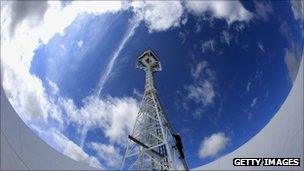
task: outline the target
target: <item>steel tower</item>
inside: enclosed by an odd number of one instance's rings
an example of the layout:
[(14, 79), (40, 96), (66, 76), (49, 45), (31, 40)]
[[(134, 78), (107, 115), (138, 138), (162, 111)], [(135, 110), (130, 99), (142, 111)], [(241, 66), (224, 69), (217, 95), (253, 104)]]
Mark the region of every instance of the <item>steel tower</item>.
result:
[(138, 115), (137, 116), (133, 130), (129, 136), (127, 147), (123, 160), (121, 170), (188, 170), (182, 149), (181, 141), (176, 139), (177, 134), (173, 134), (169, 121), (163, 110), (159, 100), (157, 91), (154, 84), (153, 74), (157, 71), (161, 71), (161, 63), (153, 51), (149, 49), (138, 57), (136, 67), (145, 71), (146, 77), (145, 90)]

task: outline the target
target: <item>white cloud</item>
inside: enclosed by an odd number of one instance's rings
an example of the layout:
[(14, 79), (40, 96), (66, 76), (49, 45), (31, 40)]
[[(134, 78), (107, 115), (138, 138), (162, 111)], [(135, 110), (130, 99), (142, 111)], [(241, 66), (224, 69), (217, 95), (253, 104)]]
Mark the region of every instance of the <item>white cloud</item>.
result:
[(209, 50), (213, 51), (214, 52), (215, 51), (215, 47), (216, 43), (215, 40), (211, 39), (213, 40), (208, 40), (202, 43), (201, 48), (202, 48), (202, 52), (204, 53), (208, 51)]
[[(128, 28), (118, 46), (118, 47), (110, 58), (111, 59), (105, 70), (100, 75), (100, 79), (95, 89), (95, 95), (99, 95), (103, 89), (106, 82), (109, 78), (112, 71), (115, 63), (120, 54), (121, 50), (123, 50), (124, 46), (133, 35), (136, 29), (139, 25), (141, 21), (145, 22), (150, 32), (157, 31), (165, 31), (173, 27), (179, 26), (182, 20), (183, 8), (179, 1), (167, 1), (169, 2), (161, 1), (134, 1), (128, 4), (136, 15), (130, 22)], [(170, 8), (167, 7), (170, 6)]]
[(299, 21), (299, 25), (301, 30), (302, 30), (302, 37), (304, 37), (304, 23), (303, 25), (304, 21), (304, 2), (302, 1), (294, 0), (289, 1), (291, 2), (291, 6), (294, 16), (295, 20)]
[[(71, 121), (78, 124), (84, 137), (88, 129), (97, 126), (102, 127), (105, 135), (109, 138), (111, 142), (120, 143), (124, 142), (124, 137), (131, 129), (138, 111), (138, 102), (132, 98), (112, 98), (100, 99), (96, 97), (87, 97), (84, 101), (84, 106), (79, 108), (75, 105), (73, 100), (66, 98), (58, 97), (59, 105), (56, 97), (52, 97), (59, 92), (58, 86), (48, 81), (54, 95), (47, 95), (40, 79), (29, 72), (34, 54), (36, 48), (43, 44), (47, 44), (50, 39), (56, 34), (64, 34), (64, 30), (81, 14), (88, 13), (98, 15), (108, 12), (116, 12), (123, 9), (121, 1), (91, 1), (88, 3), (84, 1), (74, 1), (63, 7), (60, 2), (56, 1), (41, 2), (39, 9), (32, 11), (32, 4), (28, 3), (17, 4), (18, 7), (25, 10), (15, 10), (13, 3), (22, 3), (20, 2), (7, 2), (5, 3), (1, 1), (1, 70), (3, 82), (2, 83), (12, 104), (23, 116), (31, 118), (40, 118), (46, 122), (48, 117), (63, 123), (61, 107), (63, 108)], [(179, 26), (183, 15), (183, 8), (179, 2), (152, 2), (148, 1), (140, 6), (133, 6), (137, 15), (146, 22), (150, 31), (164, 31)], [(97, 166), (99, 165), (95, 159), (87, 155), (80, 147), (58, 132), (53, 132), (54, 138), (63, 149), (64, 153), (69, 155), (78, 160), (85, 161)], [(102, 80), (101, 88), (112, 71), (112, 69), (115, 61), (127, 41), (133, 34), (135, 29), (140, 22), (139, 20), (135, 20), (136, 22), (130, 25), (129, 29), (116, 50), (106, 70)], [(210, 88), (208, 81), (201, 81), (196, 82), (193, 89), (200, 86)], [(209, 104), (212, 101), (213, 97), (207, 94), (205, 102)], [(165, 3), (169, 3), (171, 8), (165, 8)], [(13, 29), (14, 36), (10, 36), (10, 29)], [(234, 21), (233, 17), (228, 20)], [(12, 17), (13, 14), (18, 17)], [(204, 92), (198, 89), (198, 92)]]
[(294, 14), (295, 19), (302, 21), (304, 21), (304, 2), (302, 1), (295, 0), (291, 0), (291, 4), (292, 10)]
[(112, 145), (110, 144), (108, 145), (94, 142), (90, 142), (88, 146), (93, 149), (97, 152), (97, 156), (101, 159), (105, 161), (106, 165), (110, 167), (117, 168), (115, 169), (119, 168), (123, 157), (122, 156), (119, 151), (120, 150), (116, 148)]
[(252, 101), (250, 105), (250, 107), (254, 107), (256, 104), (258, 98), (256, 96)]
[[(46, 122), (49, 117), (63, 124), (64, 121), (62, 117), (61, 104), (58, 104), (57, 98), (62, 102), (63, 97), (57, 97), (59, 89), (57, 85), (48, 79), (49, 86), (53, 94), (47, 95), (41, 80), (37, 76), (33, 75), (29, 72), (35, 49), (42, 44), (47, 44), (50, 39), (57, 33), (64, 34), (64, 30), (75, 20), (78, 15), (85, 13), (89, 13), (99, 15), (108, 12), (115, 12), (121, 9), (121, 2), (117, 1), (96, 1), (88, 3), (81, 1), (74, 1), (62, 8), (61, 2), (54, 1), (46, 2), (41, 2), (41, 6), (37, 6), (38, 10), (31, 11), (34, 3), (20, 2), (1, 2), (1, 72), (2, 84), (11, 102), (23, 119), (29, 120), (39, 118)], [(109, 107), (109, 110), (117, 113), (111, 115), (106, 113), (106, 120), (103, 120), (107, 136), (111, 136), (111, 141), (118, 141), (118, 139), (122, 139), (125, 132), (131, 130), (132, 118), (134, 121), (134, 111), (138, 109), (132, 105), (137, 103), (131, 99), (120, 103), (120, 99), (112, 98), (111, 102), (119, 102), (118, 109), (114, 109), (116, 106)], [(58, 131), (53, 133), (54, 138), (63, 150), (63, 153), (77, 160), (89, 163), (93, 166), (99, 167), (101, 166), (97, 159), (86, 154), (81, 148)], [(96, 122), (97, 116), (88, 115), (86, 110), (91, 110), (96, 109), (92, 104), (90, 107), (83, 109), (70, 108), (73, 114), (73, 109), (82, 114), (82, 119), (93, 119), (92, 123)], [(74, 119), (83, 124), (84, 120), (80, 121), (75, 114)], [(107, 106), (103, 106), (104, 111), (108, 109)], [(16, 6), (21, 10), (14, 11)], [(119, 119), (124, 116), (124, 120)], [(129, 121), (126, 123), (121, 123), (125, 121)], [(74, 104), (73, 100), (70, 104)]]
[(280, 31), (283, 36), (285, 36), (285, 38), (286, 38), (288, 42), (292, 42), (292, 33), (291, 29), (286, 21), (283, 21), (280, 27)]
[(220, 152), (225, 149), (230, 140), (231, 139), (224, 134), (225, 133), (214, 133), (209, 137), (205, 137), (201, 144), (198, 154), (199, 158), (209, 157), (213, 157), (219, 154), (219, 152)]
[(249, 113), (248, 116), (248, 120), (251, 120), (252, 114), (253, 113)]
[(262, 42), (259, 41), (258, 46), (261, 51), (265, 52), (264, 46), (263, 46)]
[(47, 79), (49, 85), (51, 89), (51, 93), (53, 94), (57, 94), (59, 90), (59, 89), (56, 83), (52, 82), (50, 79)]
[(130, 99), (117, 99), (111, 100), (114, 102), (111, 109), (110, 110), (111, 118), (109, 121), (108, 126), (105, 131), (106, 136), (108, 136), (112, 141), (119, 142), (124, 142), (125, 139), (127, 134), (132, 130), (137, 114), (139, 110), (137, 101), (133, 99), (129, 98)]
[(240, 24), (236, 25), (235, 29), (239, 32), (243, 32), (243, 31), (245, 28), (245, 24), (243, 23), (238, 23)]
[(191, 75), (193, 79), (194, 80), (192, 84), (184, 86), (187, 92), (187, 94), (186, 99), (195, 101), (196, 103), (201, 105), (201, 107), (197, 109), (195, 113), (194, 114), (195, 117), (199, 117), (201, 114), (204, 108), (213, 104), (216, 95), (214, 87), (215, 81), (215, 75), (213, 71), (209, 69), (208, 63), (204, 61), (197, 63), (195, 67), (191, 69)]
[(287, 67), (289, 76), (289, 80), (290, 80), (292, 84), (296, 77), (300, 63), (301, 56), (303, 56), (303, 54), (304, 50), (301, 51), (301, 46), (303, 46), (299, 43), (300, 44), (295, 43), (293, 39), (292, 40), (293, 36), (291, 29), (286, 22), (283, 22), (280, 27), (280, 31), (282, 35), (286, 37), (288, 44), (288, 48), (285, 48), (285, 53), (284, 57), (285, 63)]
[(254, 76), (254, 79), (258, 79), (262, 77), (263, 71), (264, 70), (257, 70)]
[[(57, 33), (63, 34), (65, 28), (69, 26), (76, 18), (79, 14), (88, 13), (99, 15), (108, 12), (115, 12), (123, 9), (122, 3), (118, 1), (93, 1), (89, 3), (82, 1), (74, 1), (63, 7), (60, 2), (54, 1), (48, 2), (39, 2), (27, 3), (23, 2), (1, 3), (1, 25), (2, 29), (1, 36), (1, 49), (6, 49), (1, 51), (1, 65), (3, 73), (3, 84), (6, 91), (9, 91), (10, 99), (14, 105), (21, 109), (26, 109), (23, 113), (30, 115), (42, 115), (38, 117), (46, 119), (48, 115), (47, 107), (50, 103), (39, 78), (29, 73), (32, 59), (34, 55), (34, 50), (42, 43), (47, 44), (50, 38)], [(182, 20), (183, 12), (183, 7), (180, 2), (176, 1), (172, 2), (148, 2), (132, 2), (130, 5), (138, 17), (146, 22), (150, 31), (163, 31), (179, 25)], [(139, 22), (137, 19), (130, 27), (113, 56), (107, 68), (101, 77), (99, 85), (97, 89), (99, 93), (107, 80), (111, 72), (116, 59), (127, 41), (132, 35)], [(29, 104), (22, 104), (22, 100), (31, 98), (35, 107), (29, 107)], [(13, 29), (15, 33), (13, 37), (9, 37), (9, 29)], [(29, 10), (34, 5), (38, 8), (34, 10)], [(13, 85), (21, 85), (12, 90)], [(83, 44), (80, 40), (77, 45), (81, 46)], [(34, 19), (36, 24), (31, 24)], [(17, 8), (23, 10), (13, 10)], [(167, 8), (168, 4), (171, 8)], [(56, 92), (56, 87), (53, 91)]]
[[(301, 51), (302, 46), (301, 43), (298, 43), (298, 45), (295, 41), (294, 43), (293, 36), (291, 29), (287, 23), (288, 22), (283, 22), (280, 27), (280, 31), (282, 35), (286, 38), (288, 43), (288, 47), (286, 48), (285, 49), (285, 53), (284, 57), (285, 63), (287, 67), (289, 76), (289, 80), (290, 80), (292, 84), (296, 77), (300, 63), (301, 57), (303, 56), (304, 52), (304, 50)], [(302, 27), (304, 26), (299, 26)]]
[(33, 118), (40, 119), (46, 121), (48, 117), (48, 113), (49, 103), (48, 99), (41, 81), (38, 77), (29, 74), (25, 67), (23, 66), (17, 61), (13, 65), (17, 67), (11, 69), (11, 66), (6, 65), (6, 61), (2, 60), (1, 63), (3, 77), (3, 81), (2, 83), (5, 90), (10, 101), (18, 113), (22, 116), (24, 116), (23, 119), (29, 120)]
[[(300, 46), (298, 46), (293, 43), (291, 45), (292, 47), (288, 49), (285, 49), (285, 53), (284, 58), (288, 71), (290, 81), (293, 83), (297, 75), (299, 66), (300, 65), (301, 53)], [(304, 54), (304, 49), (302, 52), (302, 58)]]
[(296, 19), (299, 23), (300, 28), (302, 31), (302, 37), (304, 37), (304, 23), (303, 25), (304, 21), (304, 1), (292, 0), (290, 0), (291, 4), (291, 7), (294, 15), (295, 21)]
[(189, 93), (187, 97), (194, 100), (198, 103), (200, 103), (204, 105), (202, 106), (206, 106), (213, 103), (213, 100), (215, 96), (215, 93), (212, 85), (208, 80), (204, 80), (196, 85), (191, 85), (187, 87), (188, 93)]
[[(124, 46), (133, 35), (136, 29), (139, 25), (141, 21), (145, 21), (150, 32), (157, 31), (165, 31), (173, 27), (178, 26), (181, 20), (181, 17), (183, 13), (183, 8), (179, 1), (172, 1), (168, 2), (158, 1), (134, 1), (128, 4), (136, 15), (130, 22), (128, 28), (118, 46), (118, 47), (110, 58), (111, 59), (106, 68), (104, 72), (103, 70), (100, 75), (100, 79), (95, 89), (95, 95), (99, 96), (103, 89), (105, 84), (109, 78), (112, 71), (115, 63), (120, 54), (121, 50), (123, 50)], [(168, 5), (175, 6), (172, 8), (167, 8)]]
[(195, 68), (191, 68), (191, 74), (194, 79), (199, 79), (200, 77), (203, 73), (203, 72), (206, 68), (208, 64), (207, 62), (203, 61), (201, 62), (199, 62), (196, 66)]
[(10, 27), (10, 33), (12, 37), (14, 33), (15, 32), (16, 26), (24, 21), (27, 21), (29, 25), (34, 26), (40, 24), (46, 11), (48, 7), (48, 2), (46, 1), (14, 1), (9, 4), (7, 4), (11, 6), (10, 14), (11, 12), (11, 19), (9, 29)]
[(82, 47), (83, 43), (83, 42), (84, 41), (81, 40), (77, 41), (77, 47), (80, 48)]
[(236, 1), (186, 1), (185, 4), (187, 10), (197, 16), (201, 16), (206, 15), (207, 12), (210, 12), (212, 17), (218, 18), (222, 18), (224, 19), (230, 24), (236, 21), (249, 21), (252, 16), (252, 14), (244, 8), (240, 2)]
[(142, 93), (136, 89), (134, 87), (133, 92), (133, 94), (139, 98), (142, 98), (143, 97), (143, 93)]
[(231, 34), (228, 34), (230, 33), (224, 30), (223, 31), (221, 37), (221, 42), (223, 42), (229, 45), (232, 38)]
[(58, 131), (54, 129), (51, 132), (52, 137), (55, 142), (59, 147), (62, 151), (62, 153), (77, 161), (87, 163), (91, 166), (94, 167), (99, 168), (103, 168), (103, 167), (97, 159), (96, 157), (90, 156), (85, 152), (83, 151), (81, 147), (80, 147), (72, 141), (68, 139), (68, 138)]
[(138, 103), (135, 99), (131, 98), (117, 98), (109, 97), (105, 99), (101, 99), (95, 96), (91, 96), (84, 99), (84, 106), (80, 108), (77, 108), (72, 99), (61, 99), (60, 102), (66, 112), (68, 117), (71, 122), (77, 123), (80, 128), (84, 128), (101, 127), (104, 133), (111, 141), (119, 144), (123, 144), (125, 140), (125, 136), (130, 132), (132, 128), (139, 110)]
[[(96, 1), (88, 3), (81, 1), (74, 1), (70, 3), (70, 4), (63, 8), (61, 7), (61, 3), (56, 1), (47, 2), (48, 7), (44, 13), (44, 15), (42, 18), (40, 13), (29, 13), (27, 18), (22, 17), (22, 22), (18, 21), (14, 21), (12, 15), (16, 15), (18, 16), (23, 14), (11, 13), (13, 5), (9, 4), (3, 7), (1, 21), (1, 25), (3, 28), (3, 30), (10, 30), (10, 23), (17, 23), (15, 27), (15, 35), (16, 39), (9, 40), (8, 32), (2, 32), (4, 33), (2, 41), (2, 50), (4, 45), (6, 50), (5, 50), (4, 54), (21, 57), (24, 63), (29, 67), (34, 51), (38, 47), (41, 42), (46, 44), (53, 35), (57, 33), (63, 33), (64, 29), (72, 23), (76, 18), (79, 14), (86, 13), (91, 13), (97, 15), (108, 12), (113, 12), (118, 11), (121, 7), (121, 2), (115, 1)], [(34, 27), (28, 24), (32, 17), (37, 18), (39, 15), (41, 20), (42, 19), (41, 24)], [(27, 9), (34, 5), (26, 2), (18, 2), (13, 3), (20, 3), (19, 8)], [(15, 48), (20, 49), (14, 53)], [(20, 55), (16, 55), (15, 53), (21, 53)], [(5, 44), (4, 43), (3, 40), (5, 40)]]
[(257, 18), (261, 19), (265, 21), (268, 21), (269, 15), (269, 14), (273, 12), (273, 10), (270, 2), (256, 1), (254, 1), (255, 8), (256, 10)]
[(202, 107), (200, 108), (201, 107), (197, 108), (196, 108), (194, 112), (192, 114), (195, 119), (198, 119), (202, 116), (203, 112), (204, 112)]
[(138, 17), (143, 19), (147, 25), (148, 28), (150, 32), (157, 31), (165, 31), (173, 27), (175, 27), (179, 26), (182, 19), (183, 11), (183, 7), (180, 1), (133, 1), (131, 4), (135, 13), (136, 13)]
[(252, 82), (250, 80), (247, 84), (246, 88), (246, 92), (247, 94), (250, 90)]
[[(29, 3), (20, 1), (16, 2), (1, 3), (1, 66), (3, 74), (3, 86), (9, 96), (9, 99), (20, 114), (30, 118), (35, 116), (46, 121), (50, 104), (41, 81), (39, 78), (29, 72), (32, 59), (34, 55), (34, 50), (42, 43), (46, 44), (52, 36), (58, 33), (63, 33), (63, 30), (72, 23), (79, 14), (86, 13), (101, 14), (107, 12), (115, 12), (121, 8), (121, 2), (113, 1), (96, 1), (86, 4), (82, 1), (74, 1), (62, 9), (60, 2), (55, 1), (47, 2), (37, 2)], [(36, 25), (31, 24), (32, 20), (40, 23)], [(36, 10), (32, 11), (33, 5), (38, 5)], [(14, 36), (10, 36), (10, 32), (13, 28)], [(21, 10), (15, 11), (16, 8)]]
[(61, 108), (59, 107), (57, 103), (53, 97), (51, 97), (49, 101), (50, 101), (50, 105), (48, 109), (49, 113), (49, 117), (53, 119), (59, 123), (60, 124), (62, 125), (60, 125), (61, 127), (64, 123), (62, 112)]
[(181, 39), (181, 43), (184, 44), (187, 38), (187, 36), (189, 33), (189, 31), (181, 31), (178, 33), (178, 37), (182, 38)]

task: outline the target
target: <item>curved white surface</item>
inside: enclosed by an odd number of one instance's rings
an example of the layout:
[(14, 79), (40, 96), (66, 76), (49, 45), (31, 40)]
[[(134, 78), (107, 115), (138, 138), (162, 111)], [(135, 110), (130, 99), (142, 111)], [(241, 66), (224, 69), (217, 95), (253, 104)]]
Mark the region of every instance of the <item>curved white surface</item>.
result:
[[(265, 127), (255, 136), (243, 145), (234, 151), (210, 163), (194, 169), (195, 170), (303, 170), (303, 107), (303, 58), (302, 58), (297, 77), (289, 94), (282, 106)], [(247, 167), (233, 166), (233, 158), (262, 158), (265, 157), (272, 157), (283, 158), (294, 157), (301, 158), (301, 166), (292, 167), (284, 166), (258, 166), (260, 167), (255, 166)]]
[(31, 129), (24, 123), (15, 111), (8, 100), (4, 92), (1, 86), (1, 164), (1, 170), (97, 170), (87, 165), (87, 164), (78, 162), (58, 152), (51, 147), (47, 144), (41, 139), (33, 133)]

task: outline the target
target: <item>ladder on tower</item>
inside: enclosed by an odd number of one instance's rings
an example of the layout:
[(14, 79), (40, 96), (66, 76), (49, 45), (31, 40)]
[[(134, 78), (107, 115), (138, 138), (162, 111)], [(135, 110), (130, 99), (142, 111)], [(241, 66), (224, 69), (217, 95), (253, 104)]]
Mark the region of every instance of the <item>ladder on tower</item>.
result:
[(188, 167), (182, 151), (181, 140), (179, 146), (173, 132), (171, 126), (165, 113), (164, 112), (159, 100), (158, 93), (155, 87), (154, 82), (153, 74), (158, 71), (161, 71), (161, 63), (153, 51), (149, 49), (137, 58), (137, 68), (144, 70), (146, 75), (145, 91), (135, 123), (131, 135), (128, 136), (128, 141), (125, 154), (123, 160), (121, 170), (188, 170)]

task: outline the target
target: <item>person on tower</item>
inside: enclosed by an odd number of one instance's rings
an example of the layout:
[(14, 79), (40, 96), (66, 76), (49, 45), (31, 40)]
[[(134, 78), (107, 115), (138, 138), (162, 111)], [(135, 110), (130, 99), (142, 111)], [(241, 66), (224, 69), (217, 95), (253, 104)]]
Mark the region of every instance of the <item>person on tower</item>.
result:
[(185, 158), (183, 151), (183, 147), (180, 135), (179, 133), (175, 133), (177, 134), (173, 134), (174, 140), (175, 138), (176, 145), (175, 146), (180, 154), (180, 158), (183, 159)]

